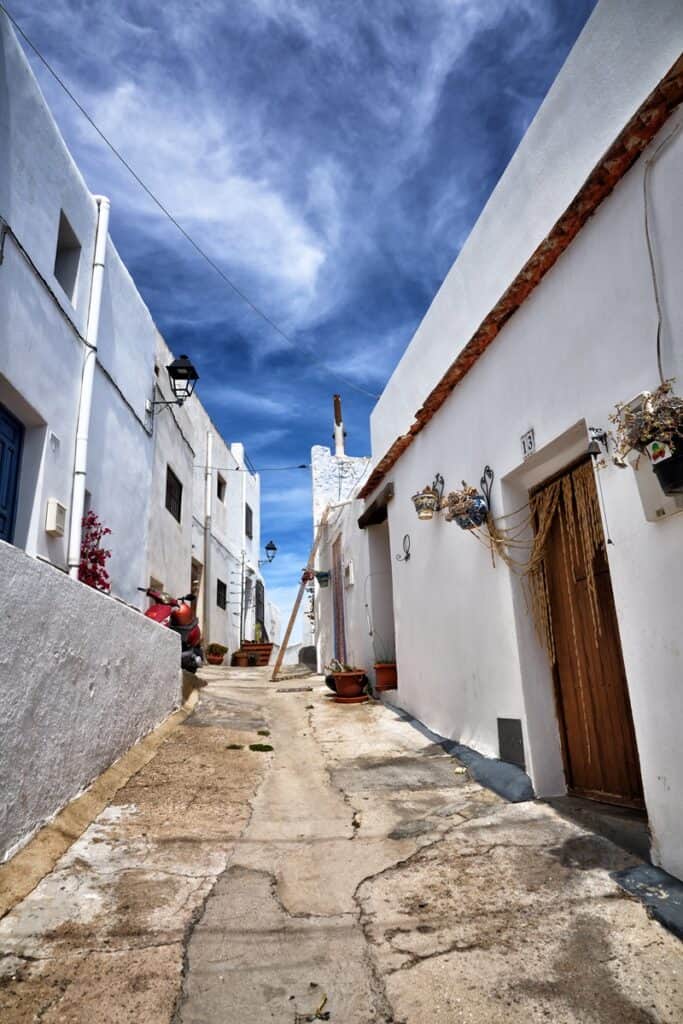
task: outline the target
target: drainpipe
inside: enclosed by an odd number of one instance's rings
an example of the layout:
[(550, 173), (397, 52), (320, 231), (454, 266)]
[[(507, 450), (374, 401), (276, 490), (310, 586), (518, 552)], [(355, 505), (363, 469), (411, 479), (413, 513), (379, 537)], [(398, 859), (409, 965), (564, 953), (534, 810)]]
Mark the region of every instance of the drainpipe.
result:
[(110, 200), (103, 196), (94, 196), (98, 211), (89, 306), (85, 339), (87, 344), (82, 373), (76, 439), (68, 552), (69, 576), (78, 580), (81, 549), (82, 523), (85, 501), (87, 462), (89, 431), (97, 351), (97, 346), (104, 275), (110, 206)]
[(210, 635), (210, 613), (212, 593), (211, 578), (211, 538), (213, 487), (213, 436), (211, 431), (207, 431), (206, 438), (205, 494), (204, 509), (204, 555), (203, 636), (205, 644), (209, 643)]
[(344, 457), (345, 453), (345, 441), (344, 443), (345, 434), (342, 416), (341, 397), (338, 393), (333, 396), (334, 406), (334, 417), (335, 423), (333, 436), (335, 444), (335, 457)]

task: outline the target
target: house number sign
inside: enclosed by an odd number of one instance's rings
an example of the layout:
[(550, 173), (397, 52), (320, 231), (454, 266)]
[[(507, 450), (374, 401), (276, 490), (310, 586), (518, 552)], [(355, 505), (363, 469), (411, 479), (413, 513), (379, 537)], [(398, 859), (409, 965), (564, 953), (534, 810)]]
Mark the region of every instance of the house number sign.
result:
[(521, 436), (521, 443), (523, 458), (526, 459), (535, 452), (535, 438), (534, 429), (532, 428)]

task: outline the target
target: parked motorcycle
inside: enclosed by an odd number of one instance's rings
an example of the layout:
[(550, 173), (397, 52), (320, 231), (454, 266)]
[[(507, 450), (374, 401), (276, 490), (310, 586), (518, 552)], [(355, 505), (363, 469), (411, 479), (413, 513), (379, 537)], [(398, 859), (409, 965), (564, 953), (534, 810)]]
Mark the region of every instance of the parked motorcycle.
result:
[(143, 613), (148, 617), (178, 633), (181, 639), (181, 667), (194, 674), (203, 661), (203, 651), (201, 645), (201, 633), (194, 607), (195, 597), (191, 594), (176, 599), (166, 593), (162, 593), (151, 588), (140, 587), (139, 590), (144, 592), (155, 602)]

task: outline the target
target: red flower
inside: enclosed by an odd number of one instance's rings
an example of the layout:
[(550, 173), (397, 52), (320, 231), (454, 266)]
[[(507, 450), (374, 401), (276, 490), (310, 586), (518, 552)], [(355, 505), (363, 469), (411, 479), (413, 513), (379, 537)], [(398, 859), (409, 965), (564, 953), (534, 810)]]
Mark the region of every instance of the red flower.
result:
[(95, 512), (91, 511), (82, 520), (83, 531), (79, 567), (79, 579), (87, 585), (107, 593), (110, 589), (110, 577), (105, 567), (106, 561), (111, 555), (111, 551), (101, 547), (101, 542), (104, 536), (112, 534), (108, 527), (103, 526)]

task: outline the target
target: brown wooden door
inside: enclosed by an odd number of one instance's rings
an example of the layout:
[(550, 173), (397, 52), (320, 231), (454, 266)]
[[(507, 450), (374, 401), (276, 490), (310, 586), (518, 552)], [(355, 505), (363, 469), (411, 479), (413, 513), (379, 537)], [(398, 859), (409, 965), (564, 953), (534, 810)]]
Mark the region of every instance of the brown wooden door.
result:
[[(599, 801), (644, 807), (639, 762), (613, 596), (592, 466), (585, 463), (565, 475), (562, 492), (547, 540), (545, 559), (556, 658), (554, 669), (558, 712), (568, 788), (571, 793)], [(594, 534), (599, 531), (598, 545), (586, 542), (580, 519), (586, 520), (586, 508), (593, 517)], [(586, 558), (590, 558), (593, 569), (592, 580), (586, 569)]]

